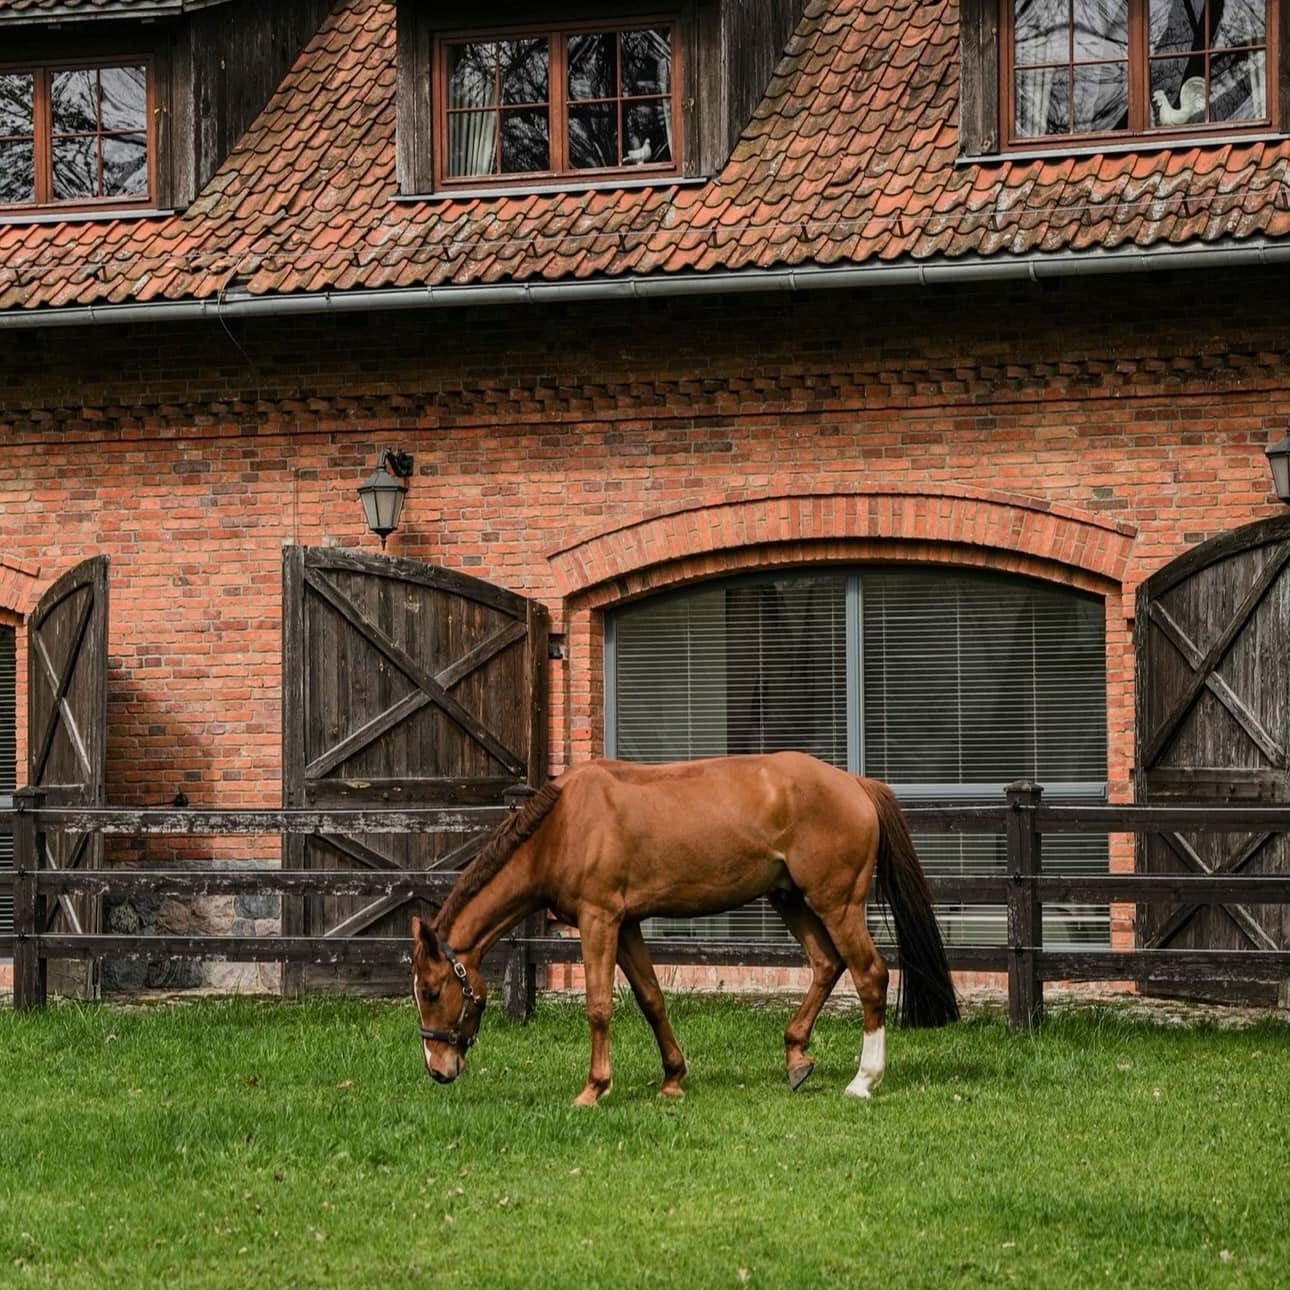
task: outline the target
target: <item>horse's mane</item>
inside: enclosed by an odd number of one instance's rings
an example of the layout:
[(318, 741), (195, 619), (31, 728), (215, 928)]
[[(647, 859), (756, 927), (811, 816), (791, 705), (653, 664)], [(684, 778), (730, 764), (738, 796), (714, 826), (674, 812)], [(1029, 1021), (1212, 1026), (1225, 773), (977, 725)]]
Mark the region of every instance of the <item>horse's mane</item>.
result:
[(524, 805), (494, 829), (453, 887), (435, 920), (435, 928), (446, 931), (464, 908), (502, 868), (521, 844), (532, 836), (556, 804), (562, 787), (553, 779), (535, 793)]

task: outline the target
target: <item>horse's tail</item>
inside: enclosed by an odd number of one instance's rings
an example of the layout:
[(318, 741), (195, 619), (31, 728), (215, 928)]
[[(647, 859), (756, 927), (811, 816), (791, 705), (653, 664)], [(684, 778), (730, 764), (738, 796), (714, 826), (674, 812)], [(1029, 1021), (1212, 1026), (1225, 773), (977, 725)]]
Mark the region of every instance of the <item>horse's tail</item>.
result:
[(959, 1019), (959, 1010), (942, 939), (936, 920), (930, 892), (905, 818), (896, 797), (884, 783), (862, 778), (860, 782), (877, 809), (879, 836), (876, 872), (879, 898), (887, 901), (894, 919), (902, 979), (901, 1021), (908, 1026), (937, 1027)]

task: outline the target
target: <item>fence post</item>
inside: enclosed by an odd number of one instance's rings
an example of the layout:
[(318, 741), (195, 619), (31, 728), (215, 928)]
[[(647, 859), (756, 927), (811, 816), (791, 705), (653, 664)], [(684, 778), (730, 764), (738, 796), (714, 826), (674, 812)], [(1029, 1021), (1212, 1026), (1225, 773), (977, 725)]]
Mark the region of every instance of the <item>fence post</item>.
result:
[(46, 922), (46, 899), (37, 889), (36, 874), (45, 867), (45, 840), (36, 814), (44, 804), (45, 794), (41, 790), (28, 787), (14, 792), (14, 841), (16, 880), (14, 886), (14, 927), (16, 938), (13, 965), (15, 1009), (32, 1010), (43, 1008), (47, 1001), (47, 962), (41, 953), (37, 938), (44, 934)]
[(1029, 1028), (1041, 1023), (1043, 1014), (1043, 983), (1039, 973), (1036, 950), (1042, 945), (1042, 908), (1035, 884), (1027, 880), (1038, 876), (1041, 870), (1042, 840), (1036, 826), (1036, 813), (1043, 791), (1042, 787), (1030, 781), (1018, 781), (1007, 786), (1008, 815), (1007, 821), (1008, 923), (1009, 966), (1008, 971), (1009, 1020), (1013, 1028)]
[[(504, 1010), (513, 1021), (527, 1022), (535, 1012), (537, 963), (525, 945), (511, 945), (505, 960), (502, 990)], [(504, 795), (504, 803), (513, 810), (521, 808), (537, 790), (528, 785), (520, 784), (508, 789)], [(516, 935), (527, 938), (538, 934), (536, 924), (540, 916), (525, 918), (514, 930)]]

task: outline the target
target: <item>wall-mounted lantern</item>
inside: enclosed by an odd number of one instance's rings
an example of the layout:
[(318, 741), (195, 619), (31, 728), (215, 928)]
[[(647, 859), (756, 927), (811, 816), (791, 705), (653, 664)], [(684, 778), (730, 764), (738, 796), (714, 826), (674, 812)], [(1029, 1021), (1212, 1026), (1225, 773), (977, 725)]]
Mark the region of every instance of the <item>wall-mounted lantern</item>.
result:
[(403, 481), (410, 477), (414, 460), (409, 453), (388, 449), (380, 450), (374, 471), (357, 490), (363, 507), (364, 517), (369, 528), (380, 537), (383, 549), (388, 535), (398, 527), (408, 487)]
[(1290, 504), (1290, 434), (1271, 445), (1265, 450), (1268, 458), (1273, 478), (1273, 486), (1276, 494), (1283, 503)]

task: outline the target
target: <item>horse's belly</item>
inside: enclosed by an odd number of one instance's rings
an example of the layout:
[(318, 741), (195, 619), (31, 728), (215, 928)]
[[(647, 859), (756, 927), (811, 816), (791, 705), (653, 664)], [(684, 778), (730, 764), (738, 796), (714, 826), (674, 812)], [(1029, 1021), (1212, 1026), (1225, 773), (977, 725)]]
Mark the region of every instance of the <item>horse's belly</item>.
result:
[(657, 916), (686, 917), (723, 912), (747, 903), (775, 888), (791, 887), (783, 856), (744, 858), (719, 864), (696, 862), (670, 869), (669, 874), (643, 874), (629, 884), (627, 896), (628, 914), (637, 918)]

